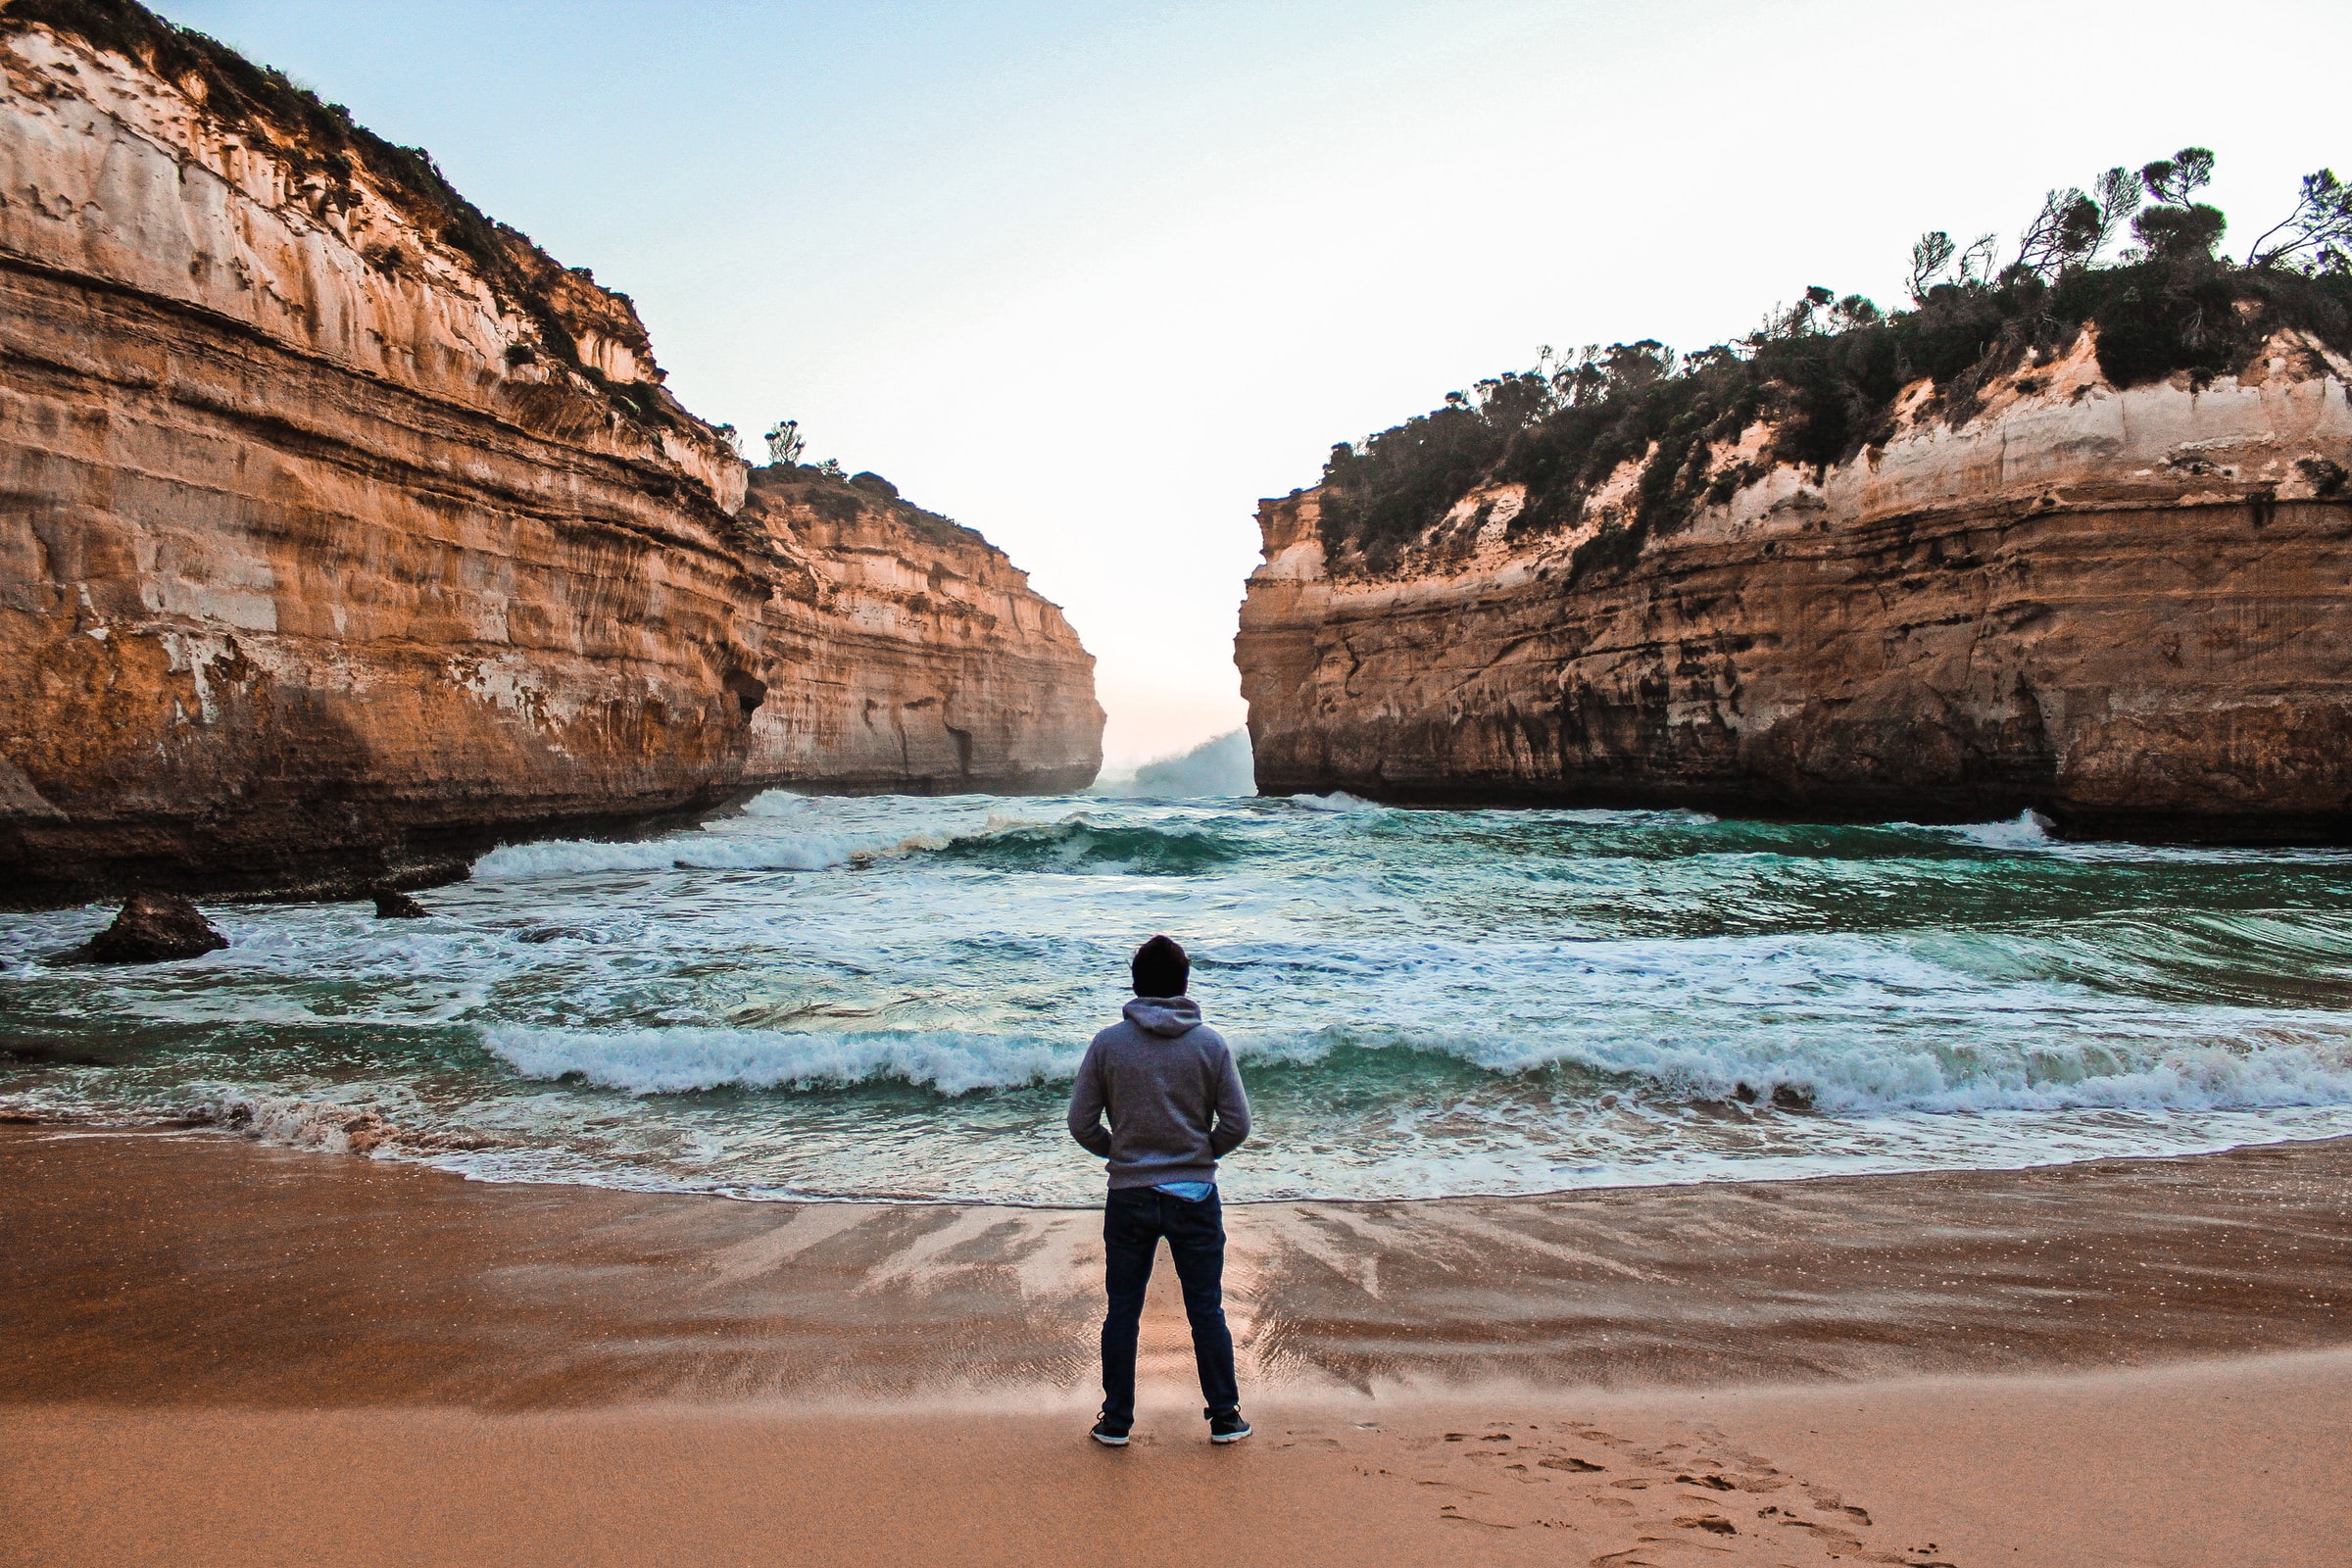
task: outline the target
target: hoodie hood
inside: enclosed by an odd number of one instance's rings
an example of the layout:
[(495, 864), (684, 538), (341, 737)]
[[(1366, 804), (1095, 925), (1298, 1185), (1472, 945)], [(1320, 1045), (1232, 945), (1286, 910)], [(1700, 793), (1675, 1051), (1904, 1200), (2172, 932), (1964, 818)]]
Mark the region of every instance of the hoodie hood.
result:
[(1168, 998), (1149, 998), (1137, 997), (1126, 1003), (1122, 1010), (1125, 1020), (1151, 1035), (1166, 1038), (1182, 1036), (1200, 1024), (1201, 1018), (1199, 1004), (1190, 997)]

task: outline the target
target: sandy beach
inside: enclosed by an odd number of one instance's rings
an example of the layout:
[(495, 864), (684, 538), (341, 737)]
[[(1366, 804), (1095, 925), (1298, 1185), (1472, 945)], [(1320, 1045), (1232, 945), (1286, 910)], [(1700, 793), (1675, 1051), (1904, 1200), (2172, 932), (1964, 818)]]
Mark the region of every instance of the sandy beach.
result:
[(1180, 1312), (1162, 1269), (1147, 1318), (1140, 1441), (1116, 1454), (1083, 1441), (1093, 1401), (1094, 1216), (1084, 1211), (923, 1205), (746, 1203), (697, 1197), (472, 1183), (416, 1166), (273, 1150), (212, 1134), (0, 1128), (0, 1179), (11, 1193), (0, 1290), (13, 1328), (0, 1371), (8, 1562), (1102, 1562), (1149, 1516), (1168, 1556), (1231, 1562), (2314, 1563), (2338, 1561), (2352, 1287), (2352, 1144), (2334, 1142), (2009, 1172), (1598, 1191), (1540, 1199), (1236, 1206), (1231, 1299), (1256, 1439), (1230, 1451), (1202, 1443)]

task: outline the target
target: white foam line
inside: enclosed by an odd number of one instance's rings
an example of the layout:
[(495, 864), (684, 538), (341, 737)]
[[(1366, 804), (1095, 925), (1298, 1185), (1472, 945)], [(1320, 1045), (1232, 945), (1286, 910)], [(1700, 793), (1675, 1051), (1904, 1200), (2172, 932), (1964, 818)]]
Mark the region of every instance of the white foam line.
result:
[(759, 1089), (839, 1086), (894, 1078), (951, 1095), (1024, 1085), (1073, 1072), (1079, 1048), (1053, 1049), (1032, 1041), (974, 1033), (783, 1033), (688, 1026), (600, 1033), (501, 1025), (486, 1032), (485, 1047), (528, 1078), (555, 1079), (576, 1074), (599, 1086), (644, 1095), (681, 1093), (724, 1087)]

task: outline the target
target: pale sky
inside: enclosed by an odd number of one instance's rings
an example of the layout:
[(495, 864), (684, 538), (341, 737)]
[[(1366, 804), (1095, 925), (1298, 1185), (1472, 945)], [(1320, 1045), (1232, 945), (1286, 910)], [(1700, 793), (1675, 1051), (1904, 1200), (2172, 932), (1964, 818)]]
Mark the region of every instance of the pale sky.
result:
[(1110, 770), (1176, 752), (1243, 720), (1231, 645), (1245, 576), (1258, 561), (1254, 502), (1315, 481), (1330, 444), (1392, 424), (1485, 375), (1529, 365), (1540, 348), (1653, 336), (1686, 350), (1736, 335), (1813, 282), (1897, 304), (1907, 246), (1924, 227), (2015, 235), (2046, 189), (2202, 142), (2220, 156), (2211, 199), (2230, 215), (2234, 250), (2285, 211), (2303, 172), (2352, 168), (2337, 67), (2352, 54), (2352, 6), (2333, 4), (1748, 4), (1685, 3), (891, 4), (619, 3), (615, 0), (183, 0), (161, 9), (292, 74), (391, 140), (425, 146), (476, 204), (637, 301), (674, 392), (698, 415), (756, 436), (778, 416), (798, 417), (817, 458), (885, 473), (912, 500), (984, 531), (1062, 606), (1098, 659)]

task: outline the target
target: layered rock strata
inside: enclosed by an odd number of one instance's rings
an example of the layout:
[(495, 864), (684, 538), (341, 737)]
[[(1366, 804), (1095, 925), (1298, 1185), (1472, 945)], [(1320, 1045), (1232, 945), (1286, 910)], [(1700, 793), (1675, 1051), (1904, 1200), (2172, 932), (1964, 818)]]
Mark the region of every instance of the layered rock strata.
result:
[(614, 827), (710, 807), (760, 786), (1030, 790), (1082, 786), (1100, 762), (1091, 660), (1058, 612), (975, 534), (807, 470), (752, 493), (731, 436), (689, 416), (666, 390), (633, 307), (466, 205), (421, 155), (382, 143), (274, 75), (123, 4), (17, 4), (0, 11), (0, 899), (74, 899), (133, 886), (283, 891), (431, 879), (501, 838)]
[(758, 527), (767, 552), (763, 566), (772, 588), (760, 615), (766, 693), (749, 724), (747, 772), (763, 784), (828, 789), (947, 793), (978, 790), (1052, 793), (1084, 788), (1099, 772), (1103, 715), (1092, 688), (1092, 662), (1057, 608), (1029, 589), (1027, 576), (978, 533), (900, 501), (888, 485), (866, 476), (845, 484), (805, 468), (754, 470), (743, 516)]
[(1570, 562), (1634, 489), (1639, 462), (1593, 495), (1570, 529), (1514, 539), (1517, 487), (1480, 487), (1385, 568), (1326, 560), (1315, 490), (1261, 505), (1265, 562), (1250, 577), (1237, 648), (1261, 791), (1345, 791), (1391, 802), (1651, 806), (1858, 819), (1971, 820), (2040, 810), (2070, 833), (2255, 842), (2352, 839), (2352, 367), (2302, 333), (2281, 333), (2239, 374), (2194, 389), (2187, 378), (2120, 390), (2102, 379), (2088, 329), (2060, 363), (1997, 380), (1957, 427), (1936, 416), (1925, 382), (1907, 392), (1886, 444), (1825, 469), (1758, 466), (1773, 432), (1759, 425), (1710, 460), (1752, 480), (1620, 566), (1572, 573)]

